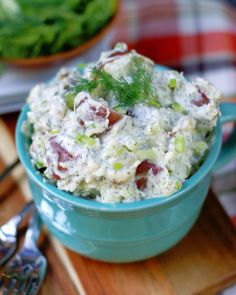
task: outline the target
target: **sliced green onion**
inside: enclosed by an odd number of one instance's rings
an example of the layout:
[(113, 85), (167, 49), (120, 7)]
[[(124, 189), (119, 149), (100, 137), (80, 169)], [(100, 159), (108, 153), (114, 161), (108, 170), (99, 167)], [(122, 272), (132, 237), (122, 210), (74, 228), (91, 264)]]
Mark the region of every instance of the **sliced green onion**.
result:
[(171, 89), (175, 89), (176, 85), (176, 79), (172, 78), (171, 80), (170, 78), (169, 86)]
[(155, 150), (151, 149), (146, 149), (148, 150), (139, 150), (138, 149), (137, 154), (140, 160), (146, 160), (146, 159), (155, 161), (157, 158), (157, 154)]
[(122, 170), (123, 164), (120, 162), (116, 162), (113, 164), (113, 168), (115, 171), (119, 171), (121, 168)]
[(206, 142), (202, 141), (195, 143), (193, 147), (193, 149), (196, 154), (201, 154), (205, 152), (208, 148), (208, 146)]
[(182, 113), (184, 112), (184, 108), (178, 103), (177, 102), (173, 102), (171, 106), (172, 109), (177, 112)]
[(176, 181), (175, 186), (176, 189), (178, 190), (182, 187), (182, 183), (180, 181)]
[(186, 150), (186, 145), (184, 137), (181, 135), (180, 135), (175, 138), (175, 142), (174, 143), (176, 152), (180, 153), (184, 153)]
[(76, 96), (77, 95), (72, 93), (69, 93), (65, 94), (65, 96), (66, 104), (69, 109), (74, 110), (74, 100)]
[(96, 140), (94, 138), (84, 135), (83, 135), (79, 133), (79, 134), (76, 135), (76, 142), (81, 143), (83, 143), (89, 146), (92, 146), (96, 144)]
[(39, 169), (45, 167), (44, 163), (42, 161), (38, 160), (35, 164), (36, 168)]
[(56, 129), (54, 129), (50, 131), (50, 133), (55, 135), (59, 133), (60, 131)]
[(122, 147), (117, 150), (117, 154), (118, 156), (123, 154), (126, 150), (124, 147)]

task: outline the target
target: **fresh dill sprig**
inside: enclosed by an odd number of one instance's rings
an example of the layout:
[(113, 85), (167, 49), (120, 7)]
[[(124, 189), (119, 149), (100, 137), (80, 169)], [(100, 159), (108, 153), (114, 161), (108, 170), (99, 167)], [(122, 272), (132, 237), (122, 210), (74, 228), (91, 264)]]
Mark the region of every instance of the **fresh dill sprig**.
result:
[(77, 81), (77, 85), (73, 88), (72, 92), (75, 94), (79, 93), (79, 92), (83, 91), (91, 93), (98, 85), (98, 81), (96, 80), (90, 80), (82, 78), (81, 78)]
[(91, 80), (86, 79), (82, 78), (78, 80), (78, 84), (73, 88), (72, 93), (76, 94), (82, 91), (86, 91), (90, 93), (97, 91), (96, 95), (101, 95), (106, 97), (113, 96), (117, 102), (117, 107), (130, 107), (142, 102), (147, 104), (151, 106), (160, 107), (160, 105), (157, 100), (152, 82), (152, 75), (151, 71), (148, 71), (140, 59), (133, 57), (133, 67), (129, 74), (129, 76), (126, 80), (123, 76), (119, 79), (114, 78), (111, 74), (107, 73), (104, 69), (98, 66), (92, 67), (91, 71), (93, 79)]

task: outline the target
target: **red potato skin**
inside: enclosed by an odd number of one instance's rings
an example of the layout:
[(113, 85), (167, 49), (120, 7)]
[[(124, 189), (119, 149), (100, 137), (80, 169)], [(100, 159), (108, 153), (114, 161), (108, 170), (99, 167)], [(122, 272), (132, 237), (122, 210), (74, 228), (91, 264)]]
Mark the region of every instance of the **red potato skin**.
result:
[[(60, 162), (64, 162), (69, 161), (75, 159), (75, 157), (73, 156), (67, 151), (59, 144), (55, 141), (55, 137), (54, 137), (50, 139), (50, 143), (54, 151), (58, 156), (58, 170), (63, 172), (68, 170), (67, 169), (67, 168), (60, 166)], [(54, 173), (52, 177), (56, 180), (61, 179), (59, 178), (61, 177)]]
[[(116, 112), (112, 111), (111, 111), (107, 108), (103, 106), (101, 106), (98, 108), (94, 105), (91, 104), (89, 108), (90, 108), (91, 112), (91, 119), (95, 117), (99, 119), (104, 119), (108, 118), (109, 122), (109, 127), (113, 126), (115, 123), (122, 119), (123, 116)], [(58, 143), (56, 142), (55, 137), (50, 138), (50, 143), (52, 147), (54, 152), (58, 155), (58, 170), (63, 172), (67, 171), (67, 168), (61, 166), (60, 163), (63, 162), (69, 161), (74, 159), (74, 156), (72, 155)], [(55, 173), (53, 173), (52, 178), (55, 180), (61, 180), (60, 176)], [(86, 103), (88, 101), (87, 97), (81, 101), (79, 105)], [(84, 127), (84, 122), (80, 119), (80, 125)]]
[(147, 178), (146, 177), (142, 177), (138, 179), (136, 179), (136, 184), (138, 189), (140, 190), (144, 190), (146, 188), (147, 184)]
[(116, 123), (124, 117), (120, 114), (116, 112), (112, 111), (111, 111), (108, 117), (109, 123), (109, 127), (110, 127)]
[(56, 180), (60, 180), (62, 178), (60, 176), (55, 173), (52, 174), (52, 179)]
[(153, 175), (157, 176), (155, 175), (159, 174), (163, 169), (164, 168), (159, 167), (155, 164), (147, 160), (143, 160), (137, 167), (136, 172), (136, 184), (138, 188), (138, 189), (143, 190), (146, 188), (147, 184), (147, 179), (146, 175), (151, 168)]
[(162, 171), (163, 170), (162, 168), (157, 166), (157, 165), (153, 163), (148, 161), (149, 160), (145, 160), (141, 162), (138, 166), (136, 170), (136, 175), (138, 175), (146, 173), (151, 169), (152, 169), (153, 174), (156, 175)]
[(209, 103), (210, 100), (209, 99), (207, 95), (198, 88), (198, 92), (201, 94), (201, 98), (200, 99), (196, 99), (191, 102), (195, 105), (195, 106), (200, 107)]

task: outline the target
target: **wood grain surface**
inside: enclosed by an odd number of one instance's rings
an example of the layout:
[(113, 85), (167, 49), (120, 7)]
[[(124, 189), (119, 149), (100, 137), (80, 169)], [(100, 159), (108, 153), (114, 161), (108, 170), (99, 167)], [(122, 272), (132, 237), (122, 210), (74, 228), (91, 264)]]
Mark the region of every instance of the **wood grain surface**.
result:
[[(73, 295), (77, 294), (86, 295), (140, 295), (144, 294), (157, 295), (169, 295), (216, 294), (226, 287), (236, 282), (236, 237), (234, 228), (212, 192), (210, 192), (197, 222), (189, 234), (178, 244), (166, 253), (142, 262), (123, 264), (112, 264), (100, 262), (83, 257), (65, 248), (44, 230), (40, 240), (40, 248), (48, 260), (48, 270), (44, 284), (39, 293), (41, 295)], [(1, 225), (11, 216), (19, 210), (30, 196), (30, 192), (27, 187), (24, 171), (19, 166), (10, 177), (0, 184), (0, 221)], [(4, 165), (15, 159), (16, 154), (13, 136), (17, 114), (2, 116), (0, 120), (0, 169), (3, 169)], [(19, 234), (22, 239), (24, 233), (24, 227)]]

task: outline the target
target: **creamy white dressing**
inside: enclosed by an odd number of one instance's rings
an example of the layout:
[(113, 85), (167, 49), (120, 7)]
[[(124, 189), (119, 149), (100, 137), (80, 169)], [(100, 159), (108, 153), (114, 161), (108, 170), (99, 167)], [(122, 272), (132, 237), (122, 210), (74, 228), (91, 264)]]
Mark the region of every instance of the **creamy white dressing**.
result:
[[(154, 71), (154, 63), (149, 59), (138, 54), (134, 51), (128, 51), (126, 46), (121, 44), (112, 51), (102, 53), (100, 58), (95, 65), (102, 66), (104, 70), (116, 79), (122, 78), (132, 82), (133, 57), (138, 57), (152, 75), (152, 82), (155, 93), (154, 97), (161, 107), (151, 106), (142, 102), (128, 108), (118, 110), (113, 108), (116, 102), (112, 94), (105, 98), (84, 91), (77, 93), (74, 99), (74, 108), (70, 109), (67, 105), (65, 95), (81, 76), (78, 71), (62, 69), (50, 84), (41, 84), (34, 87), (27, 100), (30, 108), (28, 115), (28, 122), (33, 125), (32, 143), (30, 147), (30, 154), (33, 165), (43, 170), (44, 176), (55, 184), (59, 189), (70, 192), (76, 196), (91, 197), (98, 201), (107, 202), (127, 202), (149, 198), (167, 196), (180, 189), (185, 180), (197, 169), (203, 160), (211, 143), (211, 139), (208, 135), (214, 129), (219, 113), (218, 103), (222, 96), (221, 92), (208, 82), (203, 79), (199, 78), (192, 82), (186, 81), (182, 74), (175, 71)], [(92, 79), (91, 67), (86, 67), (82, 78)]]

